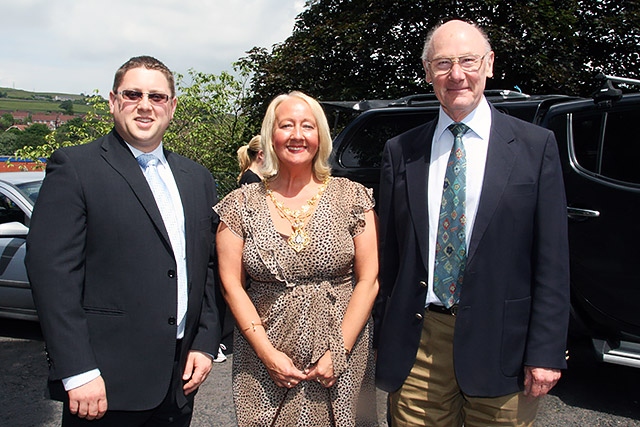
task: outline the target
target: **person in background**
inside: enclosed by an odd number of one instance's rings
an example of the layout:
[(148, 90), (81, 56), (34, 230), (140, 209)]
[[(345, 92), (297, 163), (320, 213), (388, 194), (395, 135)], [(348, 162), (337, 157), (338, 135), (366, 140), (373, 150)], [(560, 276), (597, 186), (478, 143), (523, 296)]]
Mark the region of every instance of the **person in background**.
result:
[[(237, 155), (239, 166), (241, 171), (238, 177), (238, 186), (262, 181), (262, 177), (260, 169), (264, 159), (264, 153), (261, 146), (261, 140), (260, 135), (256, 135), (251, 139), (249, 143), (240, 147), (237, 151)], [(227, 346), (225, 343), (231, 336), (233, 332), (234, 326), (233, 316), (227, 308), (225, 301), (220, 294), (216, 294), (218, 305), (218, 310), (221, 317), (222, 339), (219, 350), (214, 362), (220, 363), (227, 360), (225, 353)]]
[(371, 309), (378, 290), (377, 231), (372, 191), (344, 178), (331, 178), (328, 162), (332, 144), (327, 121), (319, 102), (302, 93), (294, 92), (274, 98), (269, 106), (262, 125), (261, 137), (265, 158), (263, 169), (266, 179), (258, 184), (245, 185), (226, 196), (215, 208), (221, 220), (217, 235), (220, 276), (226, 300), (236, 320), (233, 366), (233, 392), (239, 426), (374, 426), (376, 421)]
[(249, 183), (260, 182), (262, 179), (262, 175), (260, 171), (261, 166), (264, 160), (264, 153), (261, 144), (261, 139), (260, 135), (256, 135), (251, 139), (249, 143), (240, 147), (237, 151), (237, 157), (241, 172), (238, 177), (238, 184), (241, 186)]
[(493, 77), (494, 53), (484, 32), (476, 25), (455, 19), (434, 28), (427, 37), (422, 58), (427, 82), (432, 83), (440, 105), (439, 118), (389, 140), (384, 149), (380, 190), (380, 291), (374, 312), (377, 355), (376, 385), (389, 393), (391, 426), (508, 426), (533, 425), (540, 398), (552, 389), (566, 366), (565, 353), (569, 314), (569, 270), (566, 204), (557, 143), (550, 131), (498, 112), (488, 103), (483, 94), (487, 78)]
[(48, 159), (46, 176), (33, 212), (27, 244), (26, 264), (40, 323), (46, 344), (51, 398), (64, 401), (62, 426), (188, 426), (191, 420), (195, 393), (212, 369), (212, 356), (218, 349), (220, 334), (214, 294), (214, 267), (216, 216), (211, 207), (217, 202), (215, 183), (209, 171), (192, 161), (163, 148), (162, 139), (177, 106), (173, 74), (163, 63), (149, 56), (133, 57), (117, 70), (108, 101), (115, 128), (107, 135), (88, 144), (58, 149)]

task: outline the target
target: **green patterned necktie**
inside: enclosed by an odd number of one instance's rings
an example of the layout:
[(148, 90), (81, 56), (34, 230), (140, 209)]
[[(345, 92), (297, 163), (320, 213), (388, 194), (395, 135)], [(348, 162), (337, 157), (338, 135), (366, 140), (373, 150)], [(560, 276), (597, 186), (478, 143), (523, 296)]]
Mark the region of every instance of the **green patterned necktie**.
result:
[(454, 137), (454, 143), (448, 161), (444, 183), (436, 246), (434, 281), (434, 291), (445, 307), (449, 308), (458, 303), (463, 279), (466, 260), (466, 234), (465, 230), (466, 216), (465, 212), (466, 202), (466, 154), (462, 140), (462, 136), (469, 130), (468, 126), (462, 123), (454, 123), (448, 127)]

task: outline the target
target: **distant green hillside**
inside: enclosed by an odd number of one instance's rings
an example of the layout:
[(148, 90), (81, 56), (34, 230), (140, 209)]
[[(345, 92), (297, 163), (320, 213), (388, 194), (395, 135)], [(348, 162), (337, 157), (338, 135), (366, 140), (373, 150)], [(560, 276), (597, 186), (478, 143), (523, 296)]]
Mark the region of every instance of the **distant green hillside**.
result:
[(0, 87), (0, 110), (15, 111), (25, 111), (33, 113), (56, 112), (64, 112), (60, 108), (60, 103), (67, 99), (73, 101), (73, 112), (76, 114), (85, 114), (89, 109), (84, 100), (84, 95), (59, 93), (35, 92), (9, 88)]

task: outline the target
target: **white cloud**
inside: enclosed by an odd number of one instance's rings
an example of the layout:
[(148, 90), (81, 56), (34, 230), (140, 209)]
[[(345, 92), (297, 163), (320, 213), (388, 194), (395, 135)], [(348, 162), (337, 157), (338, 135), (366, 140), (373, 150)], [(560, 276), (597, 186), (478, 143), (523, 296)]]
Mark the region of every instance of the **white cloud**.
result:
[(274, 44), (284, 41), (292, 32), (295, 18), (304, 8), (304, 0), (32, 0), (4, 1), (2, 5), (3, 24), (0, 28), (0, 40), (4, 40), (0, 68), (0, 86), (51, 92), (90, 93), (97, 88), (104, 97), (108, 93), (115, 70), (130, 57), (145, 54), (155, 56), (172, 69), (183, 74), (189, 69), (215, 74), (232, 70), (232, 64), (254, 46), (270, 48)]

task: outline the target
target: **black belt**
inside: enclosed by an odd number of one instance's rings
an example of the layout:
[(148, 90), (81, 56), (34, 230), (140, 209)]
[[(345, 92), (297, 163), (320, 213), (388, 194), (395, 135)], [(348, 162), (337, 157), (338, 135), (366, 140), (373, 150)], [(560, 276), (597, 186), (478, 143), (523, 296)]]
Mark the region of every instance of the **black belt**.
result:
[(426, 309), (426, 310), (442, 314), (450, 315), (455, 317), (457, 315), (458, 311), (458, 304), (456, 304), (449, 308), (447, 308), (441, 305), (433, 304), (429, 304)]

